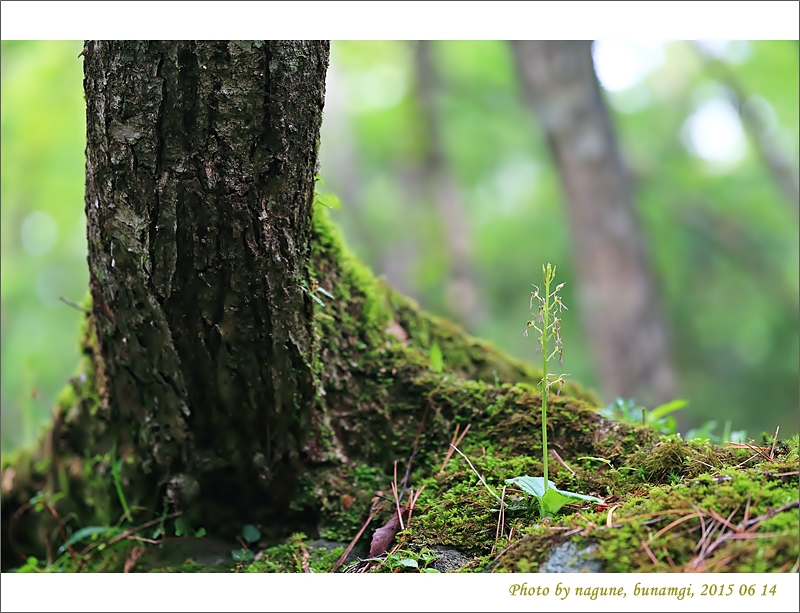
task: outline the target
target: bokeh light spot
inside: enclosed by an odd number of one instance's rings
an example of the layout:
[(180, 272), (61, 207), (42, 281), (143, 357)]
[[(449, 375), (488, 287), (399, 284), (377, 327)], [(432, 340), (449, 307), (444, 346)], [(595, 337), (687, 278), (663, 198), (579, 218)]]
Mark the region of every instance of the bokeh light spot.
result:
[(684, 142), (691, 153), (708, 161), (726, 164), (734, 164), (743, 158), (746, 151), (746, 140), (740, 119), (736, 109), (725, 99), (714, 99), (704, 102), (686, 121), (683, 128)]
[(34, 211), (25, 218), (21, 227), (21, 239), (24, 250), (31, 255), (40, 256), (45, 255), (51, 251), (55, 245), (58, 237), (58, 226), (55, 220), (48, 214), (41, 211)]

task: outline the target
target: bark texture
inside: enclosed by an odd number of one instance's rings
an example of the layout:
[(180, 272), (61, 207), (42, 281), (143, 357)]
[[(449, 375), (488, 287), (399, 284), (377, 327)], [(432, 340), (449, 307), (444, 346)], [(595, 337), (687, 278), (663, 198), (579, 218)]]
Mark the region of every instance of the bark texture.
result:
[(632, 193), (613, 133), (609, 115), (594, 71), (590, 41), (515, 41), (512, 45), (525, 93), (545, 135), (560, 174), (568, 209), (583, 317), (598, 368), (599, 381), (607, 401), (616, 397), (633, 398), (647, 406), (672, 400), (676, 392), (676, 379), (672, 363), (668, 327), (660, 308), (658, 289), (635, 210)]
[[(302, 458), (302, 442), (310, 421), (315, 389), (311, 360), (313, 337), (307, 269), (317, 150), (329, 49), (329, 42), (273, 41), (86, 41), (84, 85), (87, 103), (86, 211), (88, 222), (90, 283), (98, 346), (104, 362), (106, 387), (102, 391), (116, 420), (126, 425), (124, 442), (136, 450), (144, 469), (189, 495), (200, 485), (224, 490), (244, 474), (276, 493), (282, 488), (274, 479), (289, 474)], [(189, 482), (175, 475), (201, 476)]]

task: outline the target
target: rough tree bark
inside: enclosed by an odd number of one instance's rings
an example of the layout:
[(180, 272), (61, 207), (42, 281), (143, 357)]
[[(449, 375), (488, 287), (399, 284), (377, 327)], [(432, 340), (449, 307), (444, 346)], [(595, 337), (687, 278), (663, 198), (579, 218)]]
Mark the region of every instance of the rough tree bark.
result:
[(647, 406), (672, 400), (676, 391), (676, 379), (670, 353), (668, 326), (661, 311), (657, 286), (635, 210), (631, 190), (613, 134), (609, 115), (601, 94), (593, 66), (590, 41), (514, 41), (512, 45), (524, 90), (544, 133), (560, 174), (570, 220), (578, 279), (577, 287), (586, 328), (595, 357), (602, 391), (608, 401), (616, 397), (633, 398)]
[(315, 388), (311, 370), (312, 334), (307, 266), (317, 149), (329, 48), (326, 42), (91, 42), (86, 42), (84, 83), (87, 102), (87, 207), (90, 283), (98, 346), (105, 365), (106, 397), (117, 419), (129, 425), (126, 442), (135, 448), (145, 471), (165, 475), (200, 475), (206, 486), (218, 488), (245, 475), (274, 493), (282, 490), (278, 480), (300, 462), (302, 432), (309, 427)]

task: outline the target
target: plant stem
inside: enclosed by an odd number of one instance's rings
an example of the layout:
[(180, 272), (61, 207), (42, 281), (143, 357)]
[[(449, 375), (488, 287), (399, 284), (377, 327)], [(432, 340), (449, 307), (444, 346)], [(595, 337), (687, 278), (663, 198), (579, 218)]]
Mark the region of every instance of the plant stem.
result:
[(132, 520), (130, 513), (122, 487), (120, 473), (120, 469), (116, 457), (117, 442), (115, 441), (112, 447), (111, 456), (111, 462), (112, 476), (118, 497), (123, 509), (124, 514), (123, 517), (126, 517), (128, 521)]
[(551, 278), (550, 275), (551, 272), (549, 267), (545, 270), (543, 265), (544, 279), (544, 300), (541, 342), (542, 346), (543, 367), (542, 392), (541, 402), (542, 408), (542, 429), (543, 463), (544, 491), (546, 493), (548, 486), (548, 462), (547, 433), (546, 414), (548, 390), (547, 379), (547, 367), (548, 357), (547, 344), (549, 329), (549, 302), (550, 294), (549, 290)]

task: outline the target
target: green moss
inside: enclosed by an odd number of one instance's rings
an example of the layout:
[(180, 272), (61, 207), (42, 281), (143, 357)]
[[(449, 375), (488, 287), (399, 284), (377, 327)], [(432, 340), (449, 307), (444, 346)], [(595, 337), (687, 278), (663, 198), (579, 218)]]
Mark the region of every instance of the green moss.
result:
[(257, 553), (254, 560), (250, 563), (233, 566), (233, 571), (243, 571), (248, 573), (273, 572), (305, 573), (303, 572), (324, 573), (329, 572), (345, 551), (343, 546), (330, 548), (309, 543), (305, 534), (301, 533), (295, 533), (282, 544), (266, 548)]
[(319, 519), (313, 527), (321, 538), (337, 541), (348, 541), (354, 537), (367, 518), (375, 492), (388, 490), (391, 479), (378, 468), (365, 465), (341, 466), (303, 474), (298, 485), (298, 493), (292, 502), (293, 510), (299, 513), (312, 514)]
[(666, 482), (695, 477), (711, 469), (719, 468), (737, 460), (744, 460), (742, 450), (722, 448), (707, 441), (684, 441), (675, 435), (663, 438), (655, 445), (632, 455), (625, 461), (627, 466), (642, 468), (641, 476), (649, 482), (658, 484)]
[[(662, 436), (648, 427), (607, 420), (598, 414), (596, 397), (573, 382), (548, 400), (548, 447), (559, 455), (549, 461), (549, 475), (559, 488), (602, 497), (607, 506), (566, 505), (549, 523), (541, 523), (535, 509), (509, 510), (498, 529), (499, 502), (460, 455), (454, 453), (442, 470), (456, 428), (467, 433), (458, 446), (505, 505), (523, 501), (523, 493), (503, 486), (510, 477), (542, 475), (541, 397), (537, 389), (541, 372), (464, 333), (458, 326), (420, 311), (415, 303), (396, 294), (351, 255), (323, 209), (315, 208), (307, 291), (312, 294), (317, 283), (335, 298), (308, 299), (314, 311), (314, 351), (305, 361), (311, 363), (318, 394), (287, 519), (274, 544), (253, 548), (253, 563), (235, 563), (230, 552), (238, 546), (226, 544), (211, 557), (180, 549), (171, 558), (162, 550), (151, 546), (135, 569), (168, 572), (328, 572), (343, 553), (343, 546), (318, 547), (304, 535), (349, 544), (374, 510), (378, 509), (356, 546), (368, 551), (372, 533), (396, 512), (391, 489), (396, 461), (399, 483), (408, 470), (408, 486), (421, 493), (409, 525), (394, 541), (410, 552), (447, 545), (473, 558), (460, 571), (538, 572), (556, 546), (567, 543), (596, 546), (592, 556), (611, 572), (668, 572), (692, 564), (702, 529), (697, 509), (713, 519), (712, 510), (734, 524), (763, 515), (753, 533), (760, 538), (723, 540), (705, 558), (706, 569), (745, 572), (775, 571), (797, 560), (797, 506), (768, 515), (798, 499), (798, 439), (779, 441), (766, 453)], [(117, 444), (124, 494), (138, 514), (130, 525), (139, 526), (161, 515), (160, 486), (142, 474), (127, 433), (117, 430), (105, 401), (105, 378), (90, 317), (81, 335), (84, 359), (79, 373), (61, 395), (55, 423), (40, 451), (15, 458), (11, 491), (2, 493), (19, 507), (39, 492), (68, 494), (53, 504), (61, 517), (70, 517), (69, 531), (88, 525), (114, 525), (122, 513), (110, 472), (112, 444)], [(41, 545), (40, 532), (58, 533), (51, 514), (43, 512), (19, 522), (15, 534), (18, 543)], [(121, 570), (135, 542), (89, 555), (86, 569)], [(429, 350), (434, 343), (442, 350), (442, 372), (434, 372)], [(220, 534), (231, 526), (206, 526), (210, 534)], [(4, 461), (3, 487), (11, 467)], [(650, 553), (641, 545), (651, 539)]]
[[(684, 569), (719, 572), (773, 572), (790, 567), (798, 558), (797, 528), (798, 524), (796, 441), (773, 461), (747, 466), (741, 465), (749, 456), (738, 449), (718, 447), (702, 441), (683, 442), (673, 437), (666, 437), (653, 445), (634, 454), (626, 464), (645, 463), (645, 474), (657, 481), (672, 471), (679, 477), (674, 484), (625, 483), (641, 474), (617, 470), (619, 491), (629, 491), (627, 495), (612, 497), (607, 506), (614, 508), (609, 525), (609, 509), (598, 510), (587, 508), (577, 515), (565, 515), (551, 525), (535, 527), (499, 562), (498, 569), (515, 572), (544, 563), (553, 547), (564, 541), (564, 535), (573, 532), (572, 541), (583, 547), (597, 545), (590, 557), (601, 562), (606, 572), (677, 572)], [(764, 464), (782, 463), (784, 457), (793, 462), (794, 481), (789, 483), (779, 474), (763, 470)], [(700, 473), (695, 466), (697, 458), (705, 458), (713, 468)], [(713, 526), (715, 531), (705, 544), (706, 549), (700, 556), (698, 543)], [(751, 530), (747, 538), (729, 538), (736, 530), (730, 526), (740, 526), (740, 531)]]

